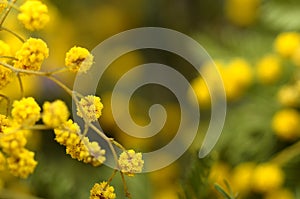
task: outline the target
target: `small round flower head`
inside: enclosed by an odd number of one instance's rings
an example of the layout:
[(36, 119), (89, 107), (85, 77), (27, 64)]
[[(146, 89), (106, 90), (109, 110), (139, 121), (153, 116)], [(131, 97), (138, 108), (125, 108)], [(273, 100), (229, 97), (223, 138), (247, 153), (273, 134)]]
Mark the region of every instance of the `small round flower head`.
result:
[(236, 191), (240, 193), (246, 193), (250, 191), (251, 187), (251, 182), (254, 170), (256, 165), (252, 162), (246, 162), (240, 164), (235, 167), (232, 173), (232, 184)]
[(13, 104), (11, 113), (14, 121), (15, 121), (19, 124), (25, 126), (31, 126), (35, 124), (40, 118), (40, 113), (41, 109), (35, 100), (31, 97), (26, 97), (28, 98), (22, 98), (24, 99), (14, 101)]
[(114, 187), (108, 184), (105, 181), (100, 183), (96, 183), (90, 191), (90, 199), (114, 199), (116, 198), (116, 194), (114, 192)]
[(287, 108), (279, 111), (274, 115), (272, 122), (272, 126), (275, 133), (278, 137), (284, 140), (293, 140), (299, 137), (300, 137), (300, 115), (296, 110)]
[(279, 58), (273, 55), (268, 55), (259, 60), (259, 61), (257, 64), (257, 73), (258, 79), (261, 83), (266, 84), (271, 84), (277, 81), (279, 78), (282, 72), (282, 71)]
[(34, 38), (30, 38), (22, 45), (21, 49), (16, 52), (16, 57), (17, 61), (14, 62), (14, 67), (17, 68), (27, 70), (32, 70), (36, 71), (40, 70), (42, 64), (45, 58), (46, 59), (47, 58), (49, 54), (49, 50), (46, 43), (43, 40)]
[(0, 171), (3, 171), (6, 167), (6, 159), (3, 153), (0, 151)]
[(34, 170), (37, 164), (37, 163), (34, 159), (34, 152), (29, 151), (25, 149), (22, 149), (17, 155), (11, 156), (7, 158), (7, 162), (8, 168), (11, 174), (15, 176), (23, 178), (27, 178)]
[(300, 44), (300, 37), (299, 33), (293, 32), (286, 32), (279, 34), (275, 40), (274, 45), (274, 47), (277, 53), (283, 57), (291, 57), (295, 52), (299, 46)]
[(83, 141), (83, 142), (89, 153), (89, 155), (84, 158), (83, 162), (85, 163), (89, 163), (93, 165), (94, 166), (100, 166), (106, 160), (105, 155), (105, 150), (100, 147), (98, 143), (94, 141), (92, 142), (89, 141), (87, 137), (85, 137)]
[(26, 29), (33, 31), (41, 29), (48, 23), (50, 18), (48, 14), (48, 10), (47, 6), (40, 1), (38, 0), (26, 0), (25, 3), (20, 6), (20, 12), (18, 15), (18, 20), (22, 22)]
[(129, 176), (134, 176), (135, 173), (140, 173), (142, 170), (144, 163), (144, 162), (142, 159), (142, 153), (136, 153), (133, 149), (127, 151), (123, 151), (120, 155), (118, 162), (121, 172), (122, 172), (128, 175)]
[(296, 107), (300, 105), (300, 92), (298, 91), (297, 86), (293, 85), (287, 85), (282, 87), (281, 87), (277, 94), (278, 101), (279, 101), (281, 105), (288, 107)]
[(93, 56), (87, 49), (80, 47), (74, 46), (66, 53), (65, 62), (66, 67), (71, 71), (74, 72), (82, 72), (86, 73), (89, 70), (93, 63)]
[(280, 167), (274, 164), (270, 163), (264, 163), (259, 165), (255, 168), (255, 169), (253, 173), (252, 182), (252, 186), (255, 191), (260, 193), (264, 193), (276, 190), (283, 184), (284, 180), (285, 177), (283, 172)]
[(74, 123), (70, 118), (69, 120), (63, 123), (63, 124), (56, 128), (54, 128), (55, 138), (56, 141), (60, 144), (65, 146), (70, 145), (71, 145), (77, 141), (79, 137), (80, 129), (77, 123)]
[(0, 0), (0, 13), (7, 7), (8, 1), (6, 0)]
[[(101, 116), (103, 107), (103, 103), (102, 105), (101, 100), (99, 97), (91, 95), (88, 95), (81, 99), (77, 108), (77, 115), (80, 117), (88, 119), (90, 122), (97, 121), (97, 119)], [(83, 110), (83, 114), (82, 112)]]
[(63, 101), (59, 100), (57, 100), (51, 103), (49, 102), (45, 102), (43, 105), (43, 108), (42, 119), (45, 125), (52, 127), (57, 127), (66, 121), (67, 121), (68, 118), (70, 114), (68, 109), (66, 105)]
[(23, 130), (15, 130), (17, 129), (10, 127), (5, 128), (3, 134), (0, 138), (0, 147), (1, 147), (3, 152), (10, 155), (19, 153), (20, 150), (23, 149), (27, 142), (25, 135), (26, 132)]

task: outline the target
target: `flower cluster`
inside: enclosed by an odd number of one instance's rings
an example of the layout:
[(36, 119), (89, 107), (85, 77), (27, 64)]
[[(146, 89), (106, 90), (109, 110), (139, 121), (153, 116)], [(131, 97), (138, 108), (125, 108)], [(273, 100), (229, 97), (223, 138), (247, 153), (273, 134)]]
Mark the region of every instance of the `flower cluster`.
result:
[(42, 119), (44, 124), (51, 127), (57, 127), (61, 125), (63, 123), (68, 120), (70, 114), (68, 109), (65, 103), (61, 100), (57, 100), (53, 102), (46, 102), (43, 104), (43, 108)]
[(40, 1), (38, 0), (26, 0), (24, 4), (20, 6), (20, 12), (18, 15), (18, 20), (22, 22), (26, 29), (30, 30), (31, 31), (38, 30), (44, 28), (47, 23), (48, 23), (50, 18), (48, 14), (48, 10), (47, 6)]
[(141, 153), (137, 153), (133, 150), (131, 149), (127, 151), (124, 151), (121, 153), (118, 161), (121, 172), (122, 172), (128, 175), (129, 176), (134, 176), (135, 173), (140, 173), (142, 170), (144, 163), (144, 162), (142, 159), (142, 155)]
[(96, 183), (90, 191), (90, 199), (114, 199), (116, 198), (116, 194), (114, 192), (114, 187), (109, 185), (107, 182), (102, 182), (99, 184), (100, 183)]
[(86, 73), (90, 68), (92, 66), (94, 57), (93, 56), (87, 49), (80, 47), (74, 46), (66, 53), (65, 62), (66, 67), (71, 71), (74, 72), (81, 72)]
[(96, 121), (100, 117), (102, 113), (103, 105), (100, 98), (96, 96), (88, 95), (81, 99), (78, 106), (77, 107), (77, 115), (85, 119), (85, 118), (89, 121), (91, 122)]
[(71, 120), (68, 120), (68, 121), (64, 123), (58, 127), (54, 129), (55, 135), (55, 140), (62, 145), (66, 146), (66, 153), (71, 155), (72, 158), (76, 159), (85, 163), (89, 163), (93, 165), (94, 166), (98, 166), (102, 164), (105, 160), (105, 150), (100, 147), (97, 142), (90, 142), (88, 138), (87, 137), (81, 138), (80, 133), (80, 129), (78, 125)]
[(0, 150), (0, 170), (6, 169), (6, 165), (11, 174), (15, 176), (23, 178), (27, 178), (29, 174), (33, 173), (37, 163), (34, 159), (34, 153), (26, 149), (25, 146), (27, 142), (26, 136), (29, 132), (25, 130), (20, 130), (17, 125), (16, 127), (13, 122), (9, 120), (6, 116), (1, 115), (1, 121), (0, 147), (3, 152), (2, 154)]
[(16, 52), (16, 56), (15, 56), (17, 60), (15, 61), (14, 66), (15, 67), (19, 69), (30, 70), (36, 71), (40, 70), (42, 64), (45, 58), (46, 59), (47, 58), (49, 54), (49, 50), (46, 43), (43, 40), (34, 38), (30, 38), (24, 42), (21, 48)]

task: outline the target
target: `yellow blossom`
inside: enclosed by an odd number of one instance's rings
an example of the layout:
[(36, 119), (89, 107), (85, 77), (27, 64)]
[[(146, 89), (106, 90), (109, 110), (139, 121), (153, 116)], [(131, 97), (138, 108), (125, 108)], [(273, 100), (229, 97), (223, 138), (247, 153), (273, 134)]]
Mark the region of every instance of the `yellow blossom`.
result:
[(94, 166), (98, 166), (102, 164), (106, 159), (104, 155), (105, 155), (105, 150), (101, 149), (97, 142), (90, 142), (88, 138), (87, 137), (83, 137), (82, 141), (78, 135), (78, 138), (72, 143), (66, 146), (66, 153), (70, 155), (74, 159), (76, 159), (85, 163), (89, 163), (93, 165)]
[(281, 87), (279, 91), (278, 92), (277, 96), (278, 100), (283, 106), (292, 107), (296, 107), (300, 105), (300, 90), (297, 85), (288, 85)]
[(275, 133), (279, 138), (286, 140), (292, 140), (298, 138), (300, 135), (300, 115), (296, 110), (292, 109), (285, 109), (278, 111), (274, 116), (272, 122), (272, 126)]
[(249, 192), (251, 188), (251, 182), (253, 173), (255, 168), (255, 164), (251, 162), (247, 162), (239, 164), (235, 167), (232, 173), (231, 179), (232, 181), (232, 185), (236, 192), (241, 193), (241, 194)]
[(13, 107), (11, 113), (13, 118), (18, 124), (26, 126), (31, 126), (35, 124), (40, 118), (40, 113), (41, 109), (34, 99), (35, 98), (29, 97), (25, 98), (20, 99), (22, 100), (17, 100), (13, 102)]
[(286, 189), (282, 189), (284, 188), (280, 189), (270, 192), (267, 194), (266, 195), (264, 198), (265, 199), (295, 199), (294, 195), (293, 194), (290, 190)]
[(134, 150), (130, 149), (131, 150), (124, 151), (120, 154), (118, 162), (121, 172), (122, 172), (128, 175), (129, 176), (134, 176), (135, 173), (140, 173), (142, 170), (144, 163), (144, 162), (142, 159), (142, 153), (136, 153)]
[(8, 168), (11, 174), (12, 174), (15, 176), (23, 178), (27, 178), (29, 174), (33, 173), (34, 170), (37, 164), (37, 163), (34, 159), (34, 152), (29, 151), (25, 149), (22, 149), (18, 154), (11, 156), (7, 158), (7, 162)]
[(0, 13), (7, 7), (8, 1), (6, 0), (1, 0), (0, 5)]
[(18, 15), (18, 20), (22, 22), (24, 24), (25, 28), (31, 31), (42, 29), (48, 23), (50, 18), (48, 14), (48, 10), (47, 6), (40, 1), (38, 0), (26, 0), (25, 3), (20, 6), (20, 12)]
[(66, 53), (65, 62), (66, 67), (71, 71), (74, 72), (82, 72), (86, 73), (89, 70), (93, 63), (93, 56), (87, 49), (80, 47), (74, 46)]
[(114, 199), (116, 198), (116, 194), (114, 192), (114, 187), (108, 184), (105, 181), (100, 183), (96, 183), (90, 191), (90, 199)]
[[(100, 98), (96, 96), (88, 95), (81, 99), (78, 106), (77, 107), (77, 115), (83, 118), (85, 118), (89, 120), (90, 122), (97, 121), (97, 119), (101, 116), (103, 107), (103, 105)], [(83, 110), (83, 114), (82, 112)]]
[(55, 138), (56, 141), (62, 145), (67, 146), (65, 145), (70, 145), (75, 142), (78, 138), (79, 137), (80, 129), (77, 123), (74, 123), (70, 118), (69, 120), (63, 123), (63, 124), (56, 128), (54, 128)]
[(47, 58), (49, 54), (49, 50), (46, 43), (43, 40), (34, 38), (30, 38), (24, 42), (21, 48), (21, 49), (16, 52), (16, 57), (17, 61), (14, 62), (14, 67), (16, 68), (28, 70), (32, 70), (36, 71), (40, 70), (42, 64), (45, 58), (46, 59)]
[(226, 0), (225, 3), (225, 14), (229, 21), (238, 26), (248, 26), (254, 23), (258, 17), (260, 4), (262, 2), (259, 0)]
[(274, 47), (277, 53), (282, 56), (285, 57), (291, 57), (295, 52), (299, 46), (300, 44), (300, 36), (298, 33), (294, 32), (286, 32), (279, 34), (276, 38), (274, 43)]
[(0, 146), (2, 149), (2, 151), (9, 155), (14, 154), (18, 154), (20, 150), (22, 150), (23, 149), (27, 142), (25, 135), (27, 133), (23, 130), (16, 130), (15, 128), (9, 127), (5, 129), (4, 128), (4, 132), (0, 138)]
[(264, 84), (271, 84), (277, 81), (279, 78), (282, 72), (282, 71), (279, 58), (277, 56), (271, 55), (267, 55), (259, 60), (256, 67), (257, 71), (257, 76), (259, 81)]
[(265, 163), (258, 165), (255, 169), (253, 173), (252, 184), (253, 189), (257, 192), (262, 193), (273, 191), (277, 189), (283, 184), (285, 176), (283, 172), (280, 167), (274, 164), (270, 163)]
[[(211, 101), (210, 97), (210, 93), (206, 84), (204, 80), (200, 77), (199, 77), (192, 81), (192, 87), (195, 93), (199, 103), (202, 106), (200, 107), (208, 108), (210, 107)], [(190, 92), (192, 92), (191, 90)]]
[(67, 121), (68, 118), (70, 114), (65, 102), (64, 102), (60, 100), (57, 100), (51, 103), (49, 102), (45, 102), (43, 105), (43, 108), (42, 119), (45, 125), (52, 127), (57, 127), (66, 121)]

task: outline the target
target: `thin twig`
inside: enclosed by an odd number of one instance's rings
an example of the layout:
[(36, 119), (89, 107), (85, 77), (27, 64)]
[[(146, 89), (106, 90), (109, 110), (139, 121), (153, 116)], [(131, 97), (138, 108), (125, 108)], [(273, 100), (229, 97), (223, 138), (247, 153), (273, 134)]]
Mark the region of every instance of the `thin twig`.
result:
[(25, 41), (25, 39), (21, 36), (15, 32), (9, 29), (2, 26), (0, 29), (0, 31), (3, 30), (11, 34), (21, 41), (23, 44)]
[(9, 97), (6, 96), (2, 94), (0, 94), (0, 98), (1, 97), (6, 100), (7, 104), (6, 111), (6, 116), (8, 116), (10, 112), (10, 102), (11, 102)]
[(276, 155), (275, 156), (271, 161), (279, 165), (283, 165), (290, 161), (290, 160), (298, 155), (300, 155), (300, 141), (297, 142), (281, 151)]
[(17, 76), (20, 88), (21, 96), (22, 99), (24, 96), (24, 89), (22, 81), (20, 74), (21, 73), (17, 73)]
[(4, 22), (12, 8), (12, 5), (16, 3), (17, 0), (11, 0), (9, 3), (8, 7), (6, 8), (2, 15), (0, 19), (0, 27), (2, 27)]
[(125, 196), (128, 198), (132, 199), (131, 194), (129, 193), (125, 178), (124, 173), (120, 171), (121, 176), (124, 188)]

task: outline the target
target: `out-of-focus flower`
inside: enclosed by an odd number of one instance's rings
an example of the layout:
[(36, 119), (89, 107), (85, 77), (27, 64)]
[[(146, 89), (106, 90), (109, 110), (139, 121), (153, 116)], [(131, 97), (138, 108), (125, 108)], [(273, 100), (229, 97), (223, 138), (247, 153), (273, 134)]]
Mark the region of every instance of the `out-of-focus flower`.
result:
[(209, 180), (214, 183), (223, 184), (224, 184), (224, 180), (229, 180), (230, 178), (230, 168), (228, 164), (224, 162), (216, 162), (212, 167), (209, 176)]
[(32, 70), (36, 71), (40, 70), (42, 64), (45, 58), (46, 59), (47, 58), (49, 54), (49, 50), (46, 43), (43, 40), (34, 38), (30, 38), (22, 45), (21, 49), (16, 52), (16, 59), (17, 59), (14, 64), (14, 67), (21, 69), (28, 70)]
[(256, 165), (252, 162), (244, 162), (246, 163), (242, 163), (236, 166), (233, 170), (231, 178), (232, 186), (235, 191), (242, 194), (249, 192), (251, 190), (251, 186), (252, 176)]
[(264, 193), (274, 191), (276, 190), (283, 184), (285, 176), (283, 172), (280, 167), (274, 164), (270, 163), (265, 163), (258, 165), (255, 169), (253, 173), (252, 184), (253, 190), (260, 193)]
[(115, 199), (116, 197), (116, 195), (114, 191), (114, 187), (109, 185), (106, 181), (100, 183), (96, 183), (90, 191), (90, 199)]
[(271, 84), (275, 82), (279, 79), (282, 72), (281, 63), (280, 65), (280, 60), (277, 56), (273, 55), (267, 55), (259, 60), (256, 67), (257, 71), (257, 75), (259, 82), (263, 83), (264, 84)]
[(251, 25), (255, 22), (259, 14), (259, 10), (261, 2), (260, 0), (226, 0), (225, 3), (225, 14), (229, 21), (234, 24), (238, 26), (242, 26), (242, 27)]
[(8, 1), (6, 0), (1, 0), (0, 5), (0, 13), (7, 7)]
[(243, 95), (246, 90), (251, 85), (253, 77), (253, 72), (251, 67), (247, 61), (241, 58), (238, 58), (234, 59), (228, 63), (227, 67), (222, 70), (221, 71), (225, 88), (227, 99), (233, 101), (238, 99)]
[(0, 151), (0, 171), (3, 171), (6, 167), (6, 159), (3, 153)]
[(50, 18), (48, 14), (48, 10), (47, 6), (40, 1), (38, 0), (26, 0), (25, 3), (20, 6), (20, 12), (18, 15), (18, 20), (22, 22), (24, 24), (25, 28), (31, 31), (38, 30), (44, 28), (47, 23), (48, 23)]
[(290, 190), (286, 189), (281, 189), (277, 190), (270, 192), (267, 194), (266, 195), (264, 198), (265, 199), (295, 199), (294, 195), (293, 194)]
[(134, 150), (130, 149), (132, 150), (123, 151), (120, 155), (118, 162), (121, 172), (122, 172), (128, 175), (129, 176), (134, 176), (135, 173), (140, 173), (142, 170), (144, 163), (144, 162), (142, 159), (142, 154), (140, 153), (136, 153)]
[(82, 72), (86, 73), (89, 70), (93, 63), (93, 56), (87, 49), (80, 47), (74, 46), (66, 53), (65, 62), (66, 67), (71, 71), (74, 72)]
[(277, 53), (283, 57), (291, 57), (299, 47), (300, 43), (300, 37), (299, 33), (295, 32), (283, 32), (277, 36), (274, 42), (274, 47)]
[(42, 119), (44, 123), (45, 124), (52, 127), (56, 127), (67, 121), (68, 118), (70, 114), (66, 105), (65, 102), (64, 102), (60, 100), (57, 100), (51, 103), (50, 102), (46, 102), (43, 104), (43, 108)]
[(272, 126), (275, 133), (279, 138), (286, 140), (293, 140), (299, 137), (300, 135), (300, 115), (296, 110), (292, 109), (285, 109), (278, 111), (274, 116), (272, 122)]
[[(210, 107), (211, 101), (210, 97), (210, 93), (207, 86), (205, 82), (202, 78), (203, 77), (199, 77), (195, 79), (194, 79), (192, 83), (192, 87), (196, 95), (198, 101), (201, 107), (202, 109), (202, 107), (206, 108)], [(192, 93), (190, 93), (188, 94), (192, 95)], [(193, 92), (191, 91), (190, 91), (188, 92)]]
[[(0, 40), (0, 56), (11, 56), (11, 50), (10, 46), (6, 43), (4, 41)], [(6, 63), (8, 63), (6, 62), (10, 59), (5, 58), (1, 58), (0, 61)]]
[(282, 87), (281, 87), (279, 91), (278, 92), (277, 96), (278, 100), (283, 106), (290, 107), (296, 107), (300, 105), (300, 86), (299, 88), (295, 85), (287, 85)]

